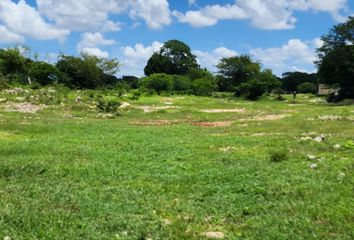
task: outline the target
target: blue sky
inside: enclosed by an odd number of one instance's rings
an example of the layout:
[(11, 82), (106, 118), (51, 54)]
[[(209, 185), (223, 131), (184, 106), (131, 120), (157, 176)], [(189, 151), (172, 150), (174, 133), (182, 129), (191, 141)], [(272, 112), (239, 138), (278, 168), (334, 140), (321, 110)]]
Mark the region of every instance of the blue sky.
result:
[(117, 58), (123, 65), (118, 75), (143, 75), (143, 69), (148, 58), (161, 47), (164, 42), (170, 39), (178, 39), (188, 44), (196, 55), (200, 64), (215, 72), (215, 66), (220, 58), (243, 54), (250, 54), (256, 60), (260, 61), (264, 68), (271, 68), (278, 76), (287, 71), (314, 72), (315, 49), (321, 45), (320, 37), (334, 25), (346, 20), (347, 16), (354, 14), (354, 0), (168, 0), (0, 0), (0, 47), (4, 48), (19, 45), (29, 46), (32, 51), (38, 53), (41, 59), (53, 62), (60, 53), (77, 55), (80, 51), (104, 57)]

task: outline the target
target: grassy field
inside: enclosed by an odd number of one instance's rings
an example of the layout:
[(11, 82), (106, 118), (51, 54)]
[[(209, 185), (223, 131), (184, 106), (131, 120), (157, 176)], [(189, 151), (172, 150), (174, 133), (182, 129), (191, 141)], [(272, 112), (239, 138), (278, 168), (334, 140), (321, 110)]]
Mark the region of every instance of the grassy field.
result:
[[(123, 100), (128, 102), (118, 116), (99, 113), (88, 96), (93, 93), (78, 93), (72, 92), (60, 99), (63, 104), (37, 105), (20, 103), (29, 99), (28, 93), (18, 94), (9, 93), (0, 95), (0, 176), (0, 239), (9, 236), (14, 240), (25, 239), (202, 239), (210, 238), (243, 239), (354, 239), (354, 106), (331, 106), (318, 97), (300, 95), (294, 104), (290, 99), (282, 102), (267, 98), (257, 102), (252, 102), (236, 99), (183, 96), (161, 97), (142, 97), (138, 100)], [(84, 95), (81, 103), (74, 102), (77, 95)]]

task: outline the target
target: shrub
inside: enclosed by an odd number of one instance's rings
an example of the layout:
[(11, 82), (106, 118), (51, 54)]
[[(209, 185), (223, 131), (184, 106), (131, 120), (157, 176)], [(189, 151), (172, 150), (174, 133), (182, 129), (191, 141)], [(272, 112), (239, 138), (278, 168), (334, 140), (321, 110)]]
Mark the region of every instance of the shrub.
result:
[(243, 97), (250, 100), (256, 100), (264, 94), (267, 90), (267, 89), (266, 85), (262, 82), (258, 80), (251, 80), (245, 83), (242, 83), (236, 88), (235, 95), (239, 97)]
[(192, 87), (192, 83), (190, 79), (188, 77), (180, 75), (173, 75), (173, 90), (176, 91), (181, 92), (185, 92), (191, 89)]
[(317, 88), (316, 84), (308, 82), (305, 82), (303, 83), (299, 85), (298, 85), (297, 89), (299, 93), (309, 93), (316, 94), (317, 92)]
[(193, 94), (200, 96), (211, 96), (213, 92), (216, 88), (216, 85), (213, 79), (209, 78), (202, 78), (200, 79), (194, 80), (192, 86)]
[(99, 98), (97, 102), (97, 107), (100, 111), (108, 113), (112, 113), (116, 112), (118, 108), (121, 104), (117, 99), (113, 98), (109, 97), (111, 98), (106, 97), (108, 98)]
[(274, 149), (269, 151), (269, 157), (270, 161), (275, 162), (280, 162), (284, 161), (288, 159), (288, 153), (287, 149), (286, 149), (280, 148), (282, 149)]
[(128, 99), (133, 100), (137, 100), (141, 97), (141, 93), (140, 90), (136, 89), (132, 91), (131, 91), (129, 95), (128, 94)]
[(162, 94), (161, 93), (161, 92), (166, 91), (168, 92), (172, 90), (173, 84), (173, 77), (169, 75), (165, 74), (155, 73), (157, 74), (153, 74), (147, 77), (142, 78), (140, 82), (140, 85), (144, 88), (148, 90), (152, 90), (157, 92), (158, 95)]

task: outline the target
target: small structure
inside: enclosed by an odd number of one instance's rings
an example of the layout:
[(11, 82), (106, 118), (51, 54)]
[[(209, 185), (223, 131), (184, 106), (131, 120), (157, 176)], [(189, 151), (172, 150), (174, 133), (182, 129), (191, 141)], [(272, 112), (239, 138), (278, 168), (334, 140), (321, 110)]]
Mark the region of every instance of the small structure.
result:
[(338, 89), (332, 88), (329, 86), (325, 84), (319, 84), (318, 91), (318, 95), (323, 96), (332, 94), (338, 92)]

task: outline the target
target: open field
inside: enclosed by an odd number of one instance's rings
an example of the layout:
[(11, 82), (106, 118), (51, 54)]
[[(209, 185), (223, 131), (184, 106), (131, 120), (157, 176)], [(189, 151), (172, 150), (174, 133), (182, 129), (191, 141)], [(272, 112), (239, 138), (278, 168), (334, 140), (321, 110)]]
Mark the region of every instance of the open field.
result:
[(18, 98), (0, 103), (0, 239), (9, 236), (14, 240), (21, 239), (199, 239), (216, 237), (229, 239), (354, 239), (354, 143), (354, 106), (331, 106), (319, 98), (301, 94), (294, 104), (290, 100), (281, 102), (267, 98), (257, 102), (252, 102), (235, 99), (185, 96), (159, 97), (143, 97), (138, 100), (123, 100), (128, 102), (118, 116), (99, 113), (87, 96), (80, 104), (75, 102), (75, 93), (70, 93), (67, 100), (62, 99), (63, 104), (43, 105), (23, 104), (24, 99)]

